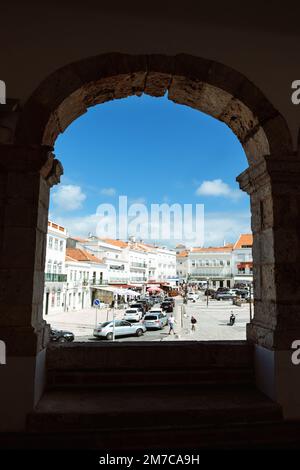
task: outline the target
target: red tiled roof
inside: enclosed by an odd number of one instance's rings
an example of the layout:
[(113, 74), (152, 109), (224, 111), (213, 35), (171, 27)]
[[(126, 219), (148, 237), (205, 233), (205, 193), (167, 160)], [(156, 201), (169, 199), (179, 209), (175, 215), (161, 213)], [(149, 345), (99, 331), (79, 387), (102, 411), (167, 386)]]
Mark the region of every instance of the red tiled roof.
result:
[(69, 261), (77, 261), (99, 263), (103, 264), (103, 260), (88, 252), (87, 251), (80, 248), (67, 248), (66, 251), (66, 260)]
[(231, 252), (233, 249), (233, 244), (227, 244), (227, 245), (220, 247), (212, 247), (198, 248), (196, 247), (191, 249), (191, 252), (200, 252), (204, 253), (213, 252)]
[(241, 234), (234, 246), (234, 249), (238, 249), (251, 246), (252, 248), (253, 242), (253, 235), (251, 234)]
[(185, 250), (186, 251), (183, 251), (177, 254), (176, 256), (179, 258), (184, 257), (188, 257), (189, 251)]
[(109, 244), (122, 248), (124, 248), (128, 246), (128, 242), (125, 242), (121, 240), (109, 239), (100, 239), (104, 242), (108, 244)]

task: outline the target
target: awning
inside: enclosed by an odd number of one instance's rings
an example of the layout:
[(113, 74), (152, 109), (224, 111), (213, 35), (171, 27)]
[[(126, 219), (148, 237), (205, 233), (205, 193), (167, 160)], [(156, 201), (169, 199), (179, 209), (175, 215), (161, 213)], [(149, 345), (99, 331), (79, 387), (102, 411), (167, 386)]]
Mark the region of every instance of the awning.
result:
[(238, 269), (253, 268), (253, 262), (239, 262), (241, 263), (237, 264), (237, 267)]

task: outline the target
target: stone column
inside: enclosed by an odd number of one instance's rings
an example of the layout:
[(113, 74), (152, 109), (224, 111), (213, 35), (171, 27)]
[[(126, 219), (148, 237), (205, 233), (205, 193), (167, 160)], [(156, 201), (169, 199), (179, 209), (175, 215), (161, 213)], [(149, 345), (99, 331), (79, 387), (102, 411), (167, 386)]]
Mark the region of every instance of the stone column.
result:
[(254, 317), (251, 323), (247, 325), (247, 339), (255, 344), (257, 383), (264, 392), (283, 405), (284, 415), (290, 418), (300, 418), (300, 369), (293, 365), (291, 360), (292, 352), (291, 346), (294, 340), (300, 339), (300, 162), (293, 156), (282, 159), (268, 155), (263, 162), (248, 169), (237, 178), (241, 188), (250, 195), (251, 203), (253, 242), (254, 304)]
[(44, 265), (46, 245), (46, 235), (48, 222), (49, 188), (58, 182), (63, 170), (60, 163), (56, 160), (48, 147), (30, 147), (7, 145), (1, 145), (0, 150), (0, 339), (6, 343), (6, 365), (0, 366), (1, 397), (0, 402), (0, 430), (15, 430), (24, 428), (26, 415), (33, 407), (42, 392), (45, 352), (49, 336), (49, 327), (42, 317), (42, 309), (44, 282)]

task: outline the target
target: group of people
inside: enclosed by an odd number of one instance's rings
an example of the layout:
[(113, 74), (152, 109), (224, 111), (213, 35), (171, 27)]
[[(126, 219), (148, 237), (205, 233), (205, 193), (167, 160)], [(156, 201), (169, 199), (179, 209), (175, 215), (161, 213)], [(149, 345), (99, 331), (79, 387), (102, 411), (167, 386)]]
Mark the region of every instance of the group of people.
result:
[[(175, 318), (172, 313), (168, 318), (169, 332), (169, 336), (171, 333), (175, 334), (175, 332), (174, 327), (176, 322)], [(193, 315), (191, 318), (191, 329), (193, 332), (196, 331), (196, 326), (197, 320)]]

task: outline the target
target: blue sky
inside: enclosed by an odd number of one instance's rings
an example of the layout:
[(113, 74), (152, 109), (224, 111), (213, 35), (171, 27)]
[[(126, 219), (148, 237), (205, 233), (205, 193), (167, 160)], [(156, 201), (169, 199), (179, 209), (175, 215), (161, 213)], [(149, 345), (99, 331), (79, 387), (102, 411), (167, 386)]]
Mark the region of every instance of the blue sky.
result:
[(249, 232), (250, 226), (249, 197), (240, 191), (234, 178), (248, 167), (246, 158), (240, 143), (230, 129), (224, 124), (196, 110), (174, 103), (166, 98), (155, 98), (144, 95), (120, 100), (116, 100), (90, 108), (87, 113), (72, 123), (56, 142), (55, 153), (64, 165), (64, 175), (61, 180), (61, 184), (53, 189), (51, 194), (50, 217), (65, 226), (72, 235), (86, 236), (90, 232), (95, 233), (97, 222), (96, 214), (98, 205), (102, 203), (111, 203), (117, 208), (119, 195), (127, 195), (129, 204), (135, 202), (144, 203), (148, 208), (155, 203), (204, 204), (205, 221), (204, 230), (205, 234), (204, 245), (209, 246), (234, 241), (241, 232)]

